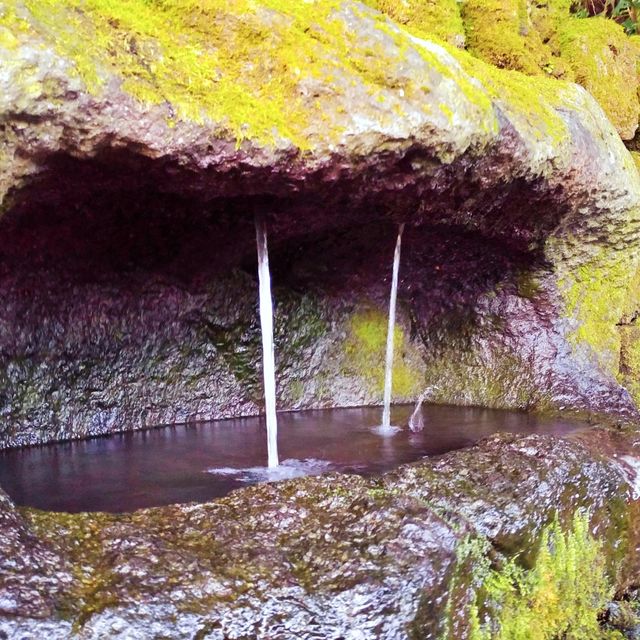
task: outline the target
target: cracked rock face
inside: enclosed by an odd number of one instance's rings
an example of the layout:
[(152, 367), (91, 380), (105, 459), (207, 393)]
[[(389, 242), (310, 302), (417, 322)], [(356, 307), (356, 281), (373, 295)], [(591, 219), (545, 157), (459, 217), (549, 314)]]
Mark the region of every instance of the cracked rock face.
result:
[[(271, 1), (237, 14), (221, 5), (215, 19), (236, 42), (240, 67), (221, 68), (202, 117), (191, 117), (184, 92), (159, 98), (141, 79), (149, 70), (145, 52), (170, 49), (176, 38), (197, 38), (186, 16), (181, 34), (139, 31), (133, 50), (123, 22), (92, 8), (78, 11), (64, 1), (44, 10), (32, 1), (20, 2), (0, 20), (0, 295), (0, 446), (24, 445), (184, 421), (258, 413), (261, 406), (253, 217), (258, 211), (268, 218), (276, 313), (279, 406), (284, 409), (374, 403), (381, 400), (382, 341), (396, 223), (407, 221), (399, 301), (402, 336), (395, 400), (412, 400), (427, 386), (436, 387), (435, 402), (565, 412), (631, 421), (637, 414), (620, 328), (636, 312), (635, 273), (640, 182), (630, 157), (595, 101), (577, 85), (504, 73), (481, 62), (411, 36), (379, 14), (356, 3), (315, 3), (312, 10), (282, 7)], [(282, 110), (292, 109), (286, 128), (270, 111), (252, 113), (238, 130), (235, 105), (218, 102), (224, 82), (233, 80), (251, 95), (256, 83), (235, 81), (256, 72), (240, 41), (244, 32), (265, 33), (260, 47), (275, 47), (274, 60), (290, 52), (299, 63), (263, 71), (286, 88)], [(86, 56), (68, 44), (68, 21), (77, 25), (76, 39), (87, 38)], [(167, 53), (165, 81), (190, 73)], [(332, 60), (330, 78), (317, 71), (318, 60)], [(341, 57), (343, 42), (352, 42), (348, 59)]]
[(635, 471), (598, 451), (624, 451), (634, 460), (638, 449), (631, 439), (616, 438), (604, 432), (562, 441), (546, 436), (495, 436), (471, 448), (403, 467), (378, 479), (332, 474), (246, 488), (216, 502), (149, 509), (129, 514), (58, 514), (16, 509), (5, 499), (2, 503), (2, 540), (21, 538), (20, 563), (0, 586), (1, 601), (18, 598), (13, 610), (0, 612), (0, 629), (10, 638), (129, 638), (338, 638), (388, 639), (441, 637), (446, 629), (453, 639), (468, 637), (469, 609), (476, 586), (469, 571), (459, 563), (461, 549), (477, 536), (490, 541), (494, 561), (521, 551), (534, 555), (543, 528), (557, 515), (561, 523), (570, 522), (574, 512), (588, 508), (593, 529), (621, 590), (634, 575), (633, 515)]

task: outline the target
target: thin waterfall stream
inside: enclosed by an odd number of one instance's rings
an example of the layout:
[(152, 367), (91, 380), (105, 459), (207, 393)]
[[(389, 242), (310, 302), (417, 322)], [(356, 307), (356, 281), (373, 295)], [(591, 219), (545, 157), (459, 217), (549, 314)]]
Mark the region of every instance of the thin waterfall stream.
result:
[(388, 328), (386, 348), (384, 389), (382, 423), (382, 429), (390, 429), (390, 412), (392, 385), (392, 377), (394, 353), (394, 338), (397, 294), (402, 234), (405, 226), (403, 222), (398, 228), (398, 232), (394, 255), (392, 277), (392, 282), (389, 307)]
[(273, 334), (273, 307), (268, 253), (267, 232), (266, 223), (264, 217), (258, 214), (255, 218), (258, 264), (259, 288), (259, 305), (263, 353), (263, 371), (268, 457), (268, 468), (276, 468), (279, 464), (277, 434), (275, 364)]

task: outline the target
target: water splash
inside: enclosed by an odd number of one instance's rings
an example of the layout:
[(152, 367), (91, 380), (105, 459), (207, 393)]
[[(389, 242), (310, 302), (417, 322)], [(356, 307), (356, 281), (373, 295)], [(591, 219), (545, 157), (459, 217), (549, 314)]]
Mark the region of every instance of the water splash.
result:
[(224, 467), (207, 469), (207, 473), (218, 475), (234, 477), (238, 481), (251, 483), (260, 482), (273, 482), (307, 476), (320, 475), (331, 471), (334, 466), (331, 462), (312, 458), (300, 459), (285, 459), (277, 468), (269, 467), (254, 467), (242, 468)]
[(273, 339), (273, 308), (268, 254), (267, 233), (266, 224), (263, 216), (257, 213), (255, 221), (258, 261), (259, 291), (259, 300), (263, 355), (263, 370), (268, 456), (268, 468), (278, 467), (279, 462), (278, 455), (277, 432), (276, 397), (274, 348)]
[(422, 411), (422, 405), (438, 388), (434, 386), (432, 387), (428, 387), (419, 397), (417, 401), (413, 412), (409, 419), (408, 425), (412, 432), (417, 432), (422, 431), (425, 425), (424, 418)]
[(394, 338), (396, 307), (398, 280), (402, 235), (405, 225), (403, 223), (399, 225), (393, 263), (392, 282), (389, 309), (388, 328), (386, 349), (385, 368), (384, 396), (383, 401), (382, 429), (390, 432), (390, 411), (392, 384), (392, 373), (394, 353)]
[(379, 425), (371, 428), (372, 432), (380, 436), (385, 437), (390, 437), (401, 431), (401, 428), (397, 426), (387, 425), (389, 426)]

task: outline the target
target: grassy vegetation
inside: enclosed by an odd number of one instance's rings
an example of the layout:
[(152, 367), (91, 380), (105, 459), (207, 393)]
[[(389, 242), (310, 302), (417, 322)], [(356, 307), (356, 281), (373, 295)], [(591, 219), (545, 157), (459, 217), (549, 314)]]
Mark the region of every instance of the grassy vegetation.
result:
[(472, 640), (595, 640), (613, 637), (601, 628), (598, 617), (614, 594), (607, 575), (601, 543), (590, 533), (588, 513), (576, 513), (570, 530), (565, 533), (557, 520), (544, 530), (537, 560), (531, 569), (522, 568), (514, 559), (498, 570), (489, 570), (485, 576), (481, 593), (483, 605), (473, 604), (471, 612)]

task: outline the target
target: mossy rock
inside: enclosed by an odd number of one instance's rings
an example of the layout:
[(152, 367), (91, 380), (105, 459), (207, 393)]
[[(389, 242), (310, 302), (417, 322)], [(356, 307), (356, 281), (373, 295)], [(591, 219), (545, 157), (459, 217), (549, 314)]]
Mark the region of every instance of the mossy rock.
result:
[[(553, 640), (562, 636), (578, 640), (605, 640), (611, 636), (601, 628), (599, 619), (615, 592), (608, 575), (602, 541), (595, 537), (590, 529), (588, 514), (577, 511), (567, 532), (557, 520), (543, 530), (538, 554), (532, 567), (524, 568), (512, 557), (499, 570), (487, 568), (487, 563), (477, 559), (473, 569), (479, 574), (480, 587), (476, 601), (471, 609), (471, 640)], [(482, 615), (477, 602), (482, 602)]]
[(367, 0), (366, 4), (384, 13), (397, 24), (402, 26), (416, 36), (429, 39), (434, 37), (457, 47), (464, 48), (465, 44), (465, 30), (461, 15), (461, 4), (456, 0)]
[(636, 39), (630, 38), (625, 34), (623, 28), (612, 20), (598, 17), (589, 19), (569, 18), (560, 23), (557, 37), (562, 57), (572, 68), (576, 81), (583, 86), (596, 98), (624, 140), (633, 139), (637, 129), (640, 114), (638, 65), (640, 61), (640, 47)]
[[(386, 346), (388, 326), (388, 316), (376, 308), (354, 313), (348, 321), (348, 334), (344, 344), (343, 367), (345, 375), (363, 379), (376, 400), (380, 402), (384, 387)], [(394, 332), (394, 360), (392, 372), (392, 399), (397, 402), (415, 399), (424, 385), (424, 367), (420, 350), (408, 337), (402, 326), (396, 324)]]
[(469, 49), (476, 56), (498, 67), (520, 71), (532, 75), (541, 75), (546, 71), (550, 74), (553, 69), (552, 52), (543, 42), (538, 32), (532, 25), (529, 18), (527, 1), (511, 0), (504, 2), (493, 0), (466, 0), (463, 5), (463, 16)]

